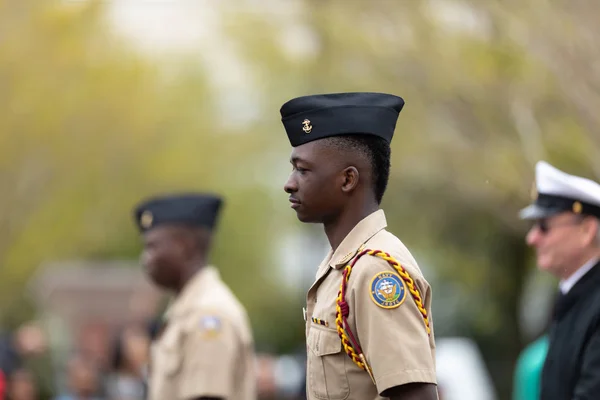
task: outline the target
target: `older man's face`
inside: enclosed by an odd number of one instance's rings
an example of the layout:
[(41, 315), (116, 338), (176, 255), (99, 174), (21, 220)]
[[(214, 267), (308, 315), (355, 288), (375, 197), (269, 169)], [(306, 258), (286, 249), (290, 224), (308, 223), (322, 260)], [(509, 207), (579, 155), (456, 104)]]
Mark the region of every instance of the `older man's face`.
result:
[(550, 217), (538, 220), (530, 230), (527, 235), (526, 240), (528, 245), (534, 247), (537, 255), (537, 264), (539, 269), (549, 272), (558, 277), (563, 279), (568, 277), (577, 268), (581, 266), (582, 258), (582, 254), (589, 243), (589, 235), (587, 231), (582, 228), (582, 219), (578, 216), (570, 212), (565, 212)]

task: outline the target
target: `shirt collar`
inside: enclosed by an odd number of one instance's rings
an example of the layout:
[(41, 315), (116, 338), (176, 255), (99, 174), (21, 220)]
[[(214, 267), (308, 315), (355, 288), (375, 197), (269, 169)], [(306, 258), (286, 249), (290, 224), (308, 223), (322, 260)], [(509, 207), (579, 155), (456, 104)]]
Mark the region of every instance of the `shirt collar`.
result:
[(172, 300), (171, 304), (165, 314), (165, 318), (169, 319), (175, 316), (180, 315), (186, 310), (188, 304), (201, 293), (205, 291), (204, 287), (210, 284), (220, 277), (217, 269), (212, 266), (204, 266), (197, 272), (193, 276), (185, 285), (179, 295)]
[(383, 210), (379, 209), (361, 220), (350, 232), (343, 240), (330, 258), (329, 265), (336, 269), (342, 268), (349, 261), (361, 250), (362, 245), (379, 232), (387, 227), (387, 222)]
[(567, 294), (573, 286), (595, 266), (599, 260), (598, 258), (592, 258), (581, 267), (577, 270), (568, 278), (560, 282), (559, 285), (562, 294)]

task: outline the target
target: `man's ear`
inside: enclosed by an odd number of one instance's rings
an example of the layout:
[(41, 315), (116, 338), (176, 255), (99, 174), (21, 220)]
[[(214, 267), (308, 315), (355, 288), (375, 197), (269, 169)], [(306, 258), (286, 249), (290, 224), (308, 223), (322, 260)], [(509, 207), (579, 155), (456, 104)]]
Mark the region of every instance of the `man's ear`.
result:
[(582, 239), (584, 240), (585, 244), (592, 244), (597, 238), (598, 231), (599, 227), (599, 220), (596, 218), (587, 218), (582, 225), (583, 233)]
[(358, 185), (359, 179), (359, 173), (356, 167), (350, 166), (343, 170), (343, 178), (342, 191), (345, 193), (349, 193), (355, 189)]

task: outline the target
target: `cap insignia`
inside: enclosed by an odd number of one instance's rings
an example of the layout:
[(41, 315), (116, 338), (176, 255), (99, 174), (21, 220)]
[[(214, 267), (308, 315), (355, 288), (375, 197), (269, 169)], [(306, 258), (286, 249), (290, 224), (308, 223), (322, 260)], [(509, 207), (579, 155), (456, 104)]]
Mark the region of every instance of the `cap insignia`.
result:
[(150, 227), (152, 224), (153, 220), (153, 216), (151, 212), (149, 211), (144, 211), (141, 216), (140, 219), (140, 223), (142, 227), (146, 229)]
[(309, 134), (312, 130), (312, 128), (311, 121), (307, 119), (304, 119), (302, 123), (303, 126), (302, 129), (306, 134)]

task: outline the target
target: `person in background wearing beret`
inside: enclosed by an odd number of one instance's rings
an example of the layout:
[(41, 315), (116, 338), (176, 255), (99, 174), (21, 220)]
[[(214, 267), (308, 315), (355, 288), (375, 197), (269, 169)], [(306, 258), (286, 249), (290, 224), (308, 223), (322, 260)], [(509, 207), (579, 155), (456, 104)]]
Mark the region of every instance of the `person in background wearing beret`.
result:
[(431, 289), (410, 252), (398, 238), (386, 230), (386, 217), (380, 206), (388, 181), (390, 169), (390, 145), (398, 116), (404, 105), (403, 99), (397, 96), (375, 93), (340, 93), (299, 97), (286, 102), (280, 109), (283, 124), (292, 147), (291, 157), (292, 171), (284, 187), (292, 207), (302, 223), (322, 223), (332, 249), (317, 269), (315, 282), (308, 292), (305, 312), (307, 349), (307, 398), (323, 400), (374, 400), (384, 398), (408, 400), (415, 399), (424, 400), (437, 399), (434, 334), (431, 316)]
[(176, 296), (164, 315), (165, 323), (152, 346), (149, 370), (149, 400), (191, 400), (195, 399), (256, 400), (255, 353), (250, 323), (245, 309), (221, 278), (217, 270), (207, 262), (215, 225), (223, 201), (219, 196), (192, 193), (158, 196), (141, 202), (134, 210), (135, 220), (143, 236), (144, 247), (141, 256), (141, 261), (153, 282), (160, 287), (173, 292)]
[(527, 235), (526, 240), (528, 245), (535, 248), (538, 268), (554, 275), (560, 280), (559, 286), (560, 292), (554, 308), (554, 313), (549, 331), (549, 343), (545, 361), (542, 369), (540, 399), (547, 400), (588, 400), (600, 398), (600, 184), (588, 179), (571, 175), (557, 169), (542, 160), (536, 166), (535, 202), (520, 211), (520, 218), (535, 221)]

